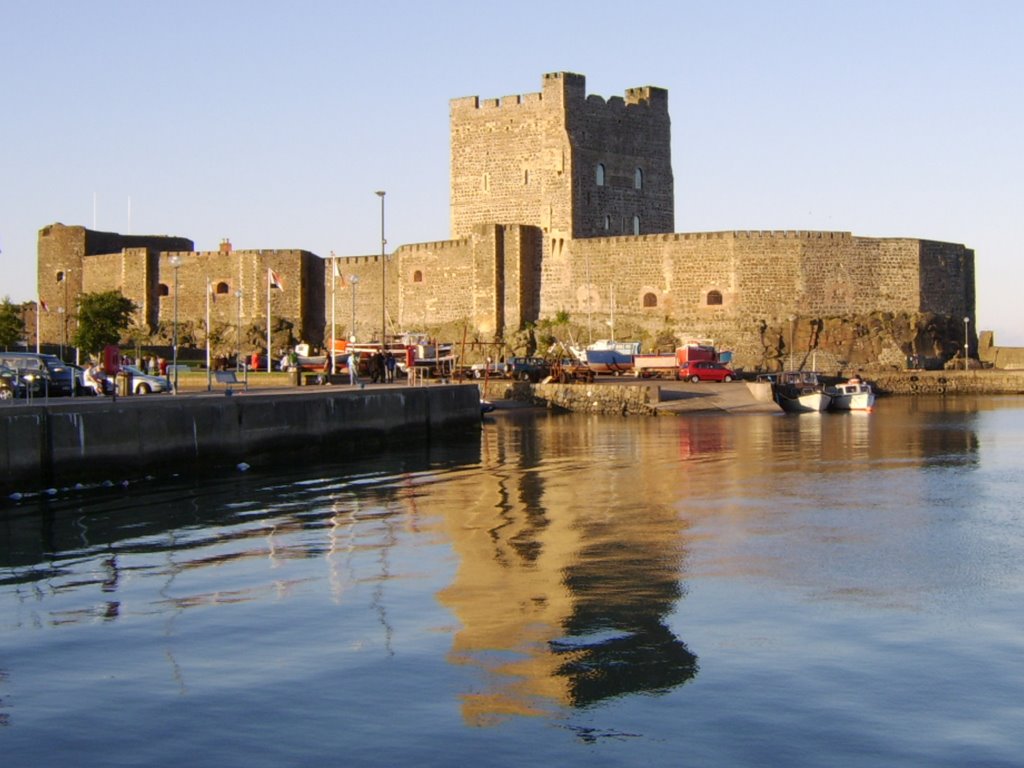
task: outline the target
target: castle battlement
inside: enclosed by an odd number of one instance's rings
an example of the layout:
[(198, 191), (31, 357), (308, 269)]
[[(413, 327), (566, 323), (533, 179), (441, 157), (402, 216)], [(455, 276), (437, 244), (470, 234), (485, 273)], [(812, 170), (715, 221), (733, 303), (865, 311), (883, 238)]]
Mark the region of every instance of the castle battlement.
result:
[(850, 240), (852, 236), (850, 232), (836, 231), (814, 231), (792, 230), (737, 230), (732, 233), (734, 237), (745, 239), (813, 239), (836, 241)]
[(469, 238), (460, 238), (456, 239), (421, 243), (404, 245), (399, 249), (405, 253), (410, 253), (414, 254), (428, 251), (447, 250), (452, 250), (464, 248), (470, 243)]
[(586, 242), (613, 243), (623, 243), (701, 241), (719, 240), (732, 238), (739, 239), (790, 240), (794, 239), (807, 240), (823, 240), (833, 242), (843, 242), (852, 240), (852, 233), (845, 231), (765, 230), (725, 230), (721, 231), (670, 233), (660, 233), (645, 235), (625, 235), (585, 238)]
[[(337, 258), (345, 263), (350, 265), (369, 264), (379, 263), (381, 257), (379, 253), (375, 255), (340, 256), (336, 257)], [(324, 259), (325, 265), (329, 263), (329, 259)]]
[(627, 88), (624, 96), (613, 96), (606, 98), (597, 94), (587, 95), (585, 90), (586, 76), (573, 73), (560, 72), (544, 74), (543, 79), (544, 91), (509, 95), (498, 98), (482, 98), (478, 96), (461, 97), (450, 100), (451, 111), (510, 109), (527, 106), (549, 105), (553, 107), (560, 107), (573, 101), (584, 101), (591, 106), (604, 106), (612, 110), (622, 110), (634, 106), (657, 107), (667, 112), (668, 93), (666, 89), (653, 86)]

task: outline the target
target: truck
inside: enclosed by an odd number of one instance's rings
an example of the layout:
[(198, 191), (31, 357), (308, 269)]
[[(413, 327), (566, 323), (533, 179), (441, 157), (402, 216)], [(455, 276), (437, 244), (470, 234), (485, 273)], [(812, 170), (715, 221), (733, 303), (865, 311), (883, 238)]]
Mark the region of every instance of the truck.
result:
[(510, 362), (510, 375), (514, 380), (536, 383), (550, 375), (551, 371), (551, 365), (546, 359), (539, 357), (513, 357)]
[(685, 363), (689, 362), (708, 361), (719, 361), (719, 355), (714, 345), (705, 343), (690, 342), (687, 344), (676, 349), (676, 357), (678, 365), (681, 366)]

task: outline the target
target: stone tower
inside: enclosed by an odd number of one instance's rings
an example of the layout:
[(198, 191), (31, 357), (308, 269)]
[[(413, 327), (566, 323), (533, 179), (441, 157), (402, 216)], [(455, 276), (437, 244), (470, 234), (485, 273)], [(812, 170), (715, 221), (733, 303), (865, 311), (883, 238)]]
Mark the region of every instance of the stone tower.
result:
[(77, 328), (77, 304), (81, 293), (119, 289), (139, 307), (142, 319), (156, 323), (159, 303), (157, 259), (159, 251), (191, 251), (195, 247), (190, 239), (170, 236), (136, 236), (90, 230), (82, 226), (71, 226), (55, 223), (41, 229), (38, 236), (37, 287), (39, 297), (49, 310), (40, 314), (40, 339), (45, 342), (69, 346)]
[(624, 97), (586, 96), (584, 75), (563, 72), (544, 75), (542, 92), (482, 100), (474, 96), (450, 101), (451, 151), (451, 232), (453, 239), (469, 236), (474, 225), (486, 223), (523, 224), (541, 228), (547, 235), (571, 238), (674, 232), (674, 197), (667, 90), (649, 86), (628, 89)]

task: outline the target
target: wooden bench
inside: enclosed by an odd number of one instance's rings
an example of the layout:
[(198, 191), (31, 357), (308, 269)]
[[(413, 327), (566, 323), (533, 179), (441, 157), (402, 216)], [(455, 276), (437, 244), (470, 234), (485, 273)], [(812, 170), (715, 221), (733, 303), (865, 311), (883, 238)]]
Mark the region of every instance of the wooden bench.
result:
[(235, 371), (224, 370), (214, 371), (214, 376), (218, 384), (226, 384), (225, 393), (229, 395), (233, 392), (233, 385), (244, 384), (247, 392), (247, 383), (238, 380)]

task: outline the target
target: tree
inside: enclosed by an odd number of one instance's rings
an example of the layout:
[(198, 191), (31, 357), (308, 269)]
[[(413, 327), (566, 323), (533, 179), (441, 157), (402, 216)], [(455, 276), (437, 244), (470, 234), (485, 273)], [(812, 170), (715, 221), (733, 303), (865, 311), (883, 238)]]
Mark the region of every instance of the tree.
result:
[(78, 304), (78, 326), (72, 342), (80, 349), (89, 354), (97, 354), (108, 344), (116, 345), (130, 325), (136, 306), (131, 300), (123, 296), (120, 291), (101, 292), (81, 294)]
[(5, 350), (14, 345), (24, 337), (25, 331), (24, 319), (20, 308), (12, 303), (6, 295), (0, 305), (0, 344)]

